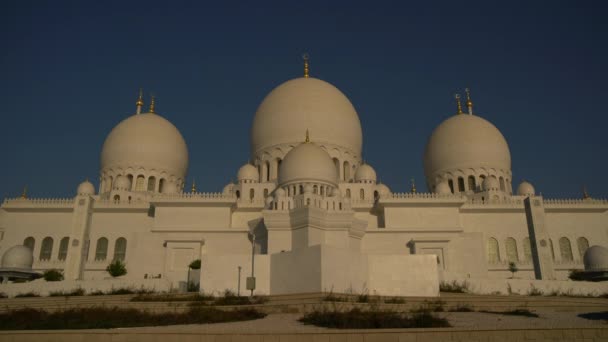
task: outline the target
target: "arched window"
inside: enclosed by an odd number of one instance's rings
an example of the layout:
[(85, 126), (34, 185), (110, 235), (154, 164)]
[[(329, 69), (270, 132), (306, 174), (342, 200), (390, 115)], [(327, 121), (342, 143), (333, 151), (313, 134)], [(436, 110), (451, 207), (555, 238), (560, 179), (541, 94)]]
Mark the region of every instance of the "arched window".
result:
[(24, 240), (23, 245), (23, 246), (28, 247), (32, 252), (34, 251), (35, 243), (35, 239), (32, 237), (28, 237)]
[(340, 168), (340, 163), (338, 159), (339, 158), (333, 158), (334, 164), (336, 168), (337, 173), (339, 178), (343, 178), (341, 177)]
[(501, 191), (505, 191), (505, 184), (504, 179), (502, 176), (499, 178), (500, 188)]
[(351, 193), (350, 189), (346, 189), (346, 197), (349, 198), (351, 197)]
[(494, 264), (500, 262), (499, 247), (498, 241), (494, 238), (492, 237), (488, 239), (487, 244), (487, 255), (488, 261), (490, 264)]
[(117, 239), (115, 243), (114, 254), (113, 260), (117, 260), (124, 261), (126, 257), (126, 252), (127, 242), (125, 238), (122, 237)]
[(320, 188), (320, 195), (323, 196), (325, 195), (325, 188), (326, 187), (322, 186)]
[(315, 185), (313, 187), (313, 194), (318, 194), (318, 187), (319, 186)]
[(523, 239), (524, 256), (525, 260), (529, 262), (532, 261), (531, 243), (529, 237), (527, 237)]
[(468, 186), (469, 190), (474, 191), (476, 190), (476, 186), (475, 177), (471, 175), (468, 178)]
[(53, 244), (53, 239), (50, 237), (45, 237), (42, 242), (41, 246), (39, 259), (42, 261), (43, 260), (49, 260), (51, 259)]
[(165, 179), (163, 178), (161, 178), (159, 182), (159, 187), (158, 192), (161, 193), (163, 192), (164, 187), (165, 183)]
[(505, 179), (506, 187), (506, 192), (507, 190), (510, 194), (511, 192), (511, 186), (510, 181), (507, 177), (507, 179)]
[(108, 176), (107, 183), (105, 189), (105, 191), (111, 191), (112, 189), (113, 178), (111, 175), (109, 178)]
[(364, 200), (365, 198), (364, 189), (360, 189), (360, 200)]
[(106, 260), (107, 257), (108, 239), (104, 237), (97, 239), (95, 258), (96, 261), (101, 261)]
[(350, 179), (350, 165), (348, 161), (345, 161), (343, 164), (344, 179), (345, 181), (349, 181)]
[(115, 201), (113, 202), (118, 202), (120, 201), (120, 197), (119, 195), (115, 195), (113, 199)]
[(133, 180), (134, 178), (132, 174), (128, 174), (127, 177), (129, 181), (129, 184), (131, 188), (127, 190), (129, 190), (129, 191), (133, 190), (134, 183)]
[(580, 258), (582, 261), (584, 254), (589, 247), (589, 243), (587, 239), (583, 237), (579, 237), (577, 240), (577, 245), (579, 252)]
[(299, 193), (302, 194), (304, 193), (304, 187), (305, 186), (301, 185), (299, 187)]
[(510, 237), (506, 239), (506, 246), (507, 260), (510, 262), (517, 262), (519, 261), (517, 248), (516, 241), (514, 238)]
[(570, 242), (568, 238), (564, 237), (563, 237), (559, 239), (560, 251), (562, 261), (573, 261), (573, 256)]
[(377, 200), (379, 199), (379, 195), (378, 191), (374, 191), (374, 199)]
[(454, 184), (452, 179), (449, 179), (448, 182), (448, 184), (452, 193), (454, 193)]
[(461, 192), (465, 191), (465, 188), (464, 181), (463, 177), (458, 177), (458, 188), (459, 192)]
[(65, 237), (60, 240), (59, 252), (58, 255), (58, 260), (63, 261), (67, 258), (68, 249), (69, 243), (69, 237)]
[(237, 189), (236, 194), (237, 199), (240, 199), (240, 191), (238, 190)]
[(268, 197), (268, 190), (266, 187), (263, 191), (263, 193), (264, 199)]
[(156, 181), (155, 177), (154, 176), (150, 176), (152, 177), (149, 177), (148, 182), (147, 190), (152, 192), (155, 191)]
[(310, 206), (311, 202), (311, 199), (309, 198), (307, 198), (306, 203), (307, 206)]
[(136, 180), (135, 191), (144, 191), (145, 189), (145, 184), (144, 186), (145, 179), (143, 175), (139, 175)]
[(264, 179), (265, 181), (269, 181), (270, 179), (270, 165), (269, 161), (265, 161), (267, 162), (264, 162)]
[(551, 239), (549, 239), (549, 243), (552, 259), (554, 262), (555, 260), (555, 256), (553, 243)]
[(249, 194), (250, 200), (253, 200), (255, 195), (255, 192), (253, 188), (251, 190), (250, 188)]

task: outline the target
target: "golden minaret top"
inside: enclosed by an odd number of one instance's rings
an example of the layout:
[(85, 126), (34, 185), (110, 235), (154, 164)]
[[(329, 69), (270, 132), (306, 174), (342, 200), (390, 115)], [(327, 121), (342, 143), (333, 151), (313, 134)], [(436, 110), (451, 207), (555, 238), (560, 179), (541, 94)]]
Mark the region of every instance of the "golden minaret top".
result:
[(304, 63), (304, 76), (305, 78), (309, 78), (309, 57), (308, 53), (304, 53), (302, 56)]
[(455, 94), (454, 97), (456, 99), (457, 107), (457, 114), (463, 114), (460, 98), (460, 94)]

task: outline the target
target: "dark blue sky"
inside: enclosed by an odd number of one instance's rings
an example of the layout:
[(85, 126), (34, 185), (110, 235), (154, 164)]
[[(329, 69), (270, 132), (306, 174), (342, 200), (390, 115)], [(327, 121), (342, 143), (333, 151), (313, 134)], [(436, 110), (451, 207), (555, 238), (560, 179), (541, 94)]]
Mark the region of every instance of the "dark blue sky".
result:
[(412, 176), (424, 190), (422, 156), (428, 136), (437, 125), (455, 112), (453, 94), (468, 86), (472, 89), (476, 112), (496, 125), (507, 139), (511, 150), (514, 185), (527, 178), (547, 197), (579, 197), (584, 183), (593, 197), (607, 197), (608, 142), (606, 136), (608, 120), (608, 11), (601, 1), (503, 1), (387, 2), (377, 1), (308, 1), (208, 1), (145, 1), (3, 1), (0, 5), (0, 146), (0, 197), (18, 196), (26, 183), (33, 197), (72, 197), (79, 182), (88, 177), (97, 184), (100, 150), (106, 136), (114, 126), (133, 112), (138, 88), (157, 94), (157, 111), (178, 126), (189, 146), (190, 160), (188, 185), (194, 177), (200, 191), (220, 191), (249, 157), (249, 131), (256, 108), (271, 88), (302, 74), (301, 55), (305, 50), (311, 55), (311, 75), (333, 83), (349, 97), (360, 115), (364, 134), (364, 157), (394, 191), (407, 191)]

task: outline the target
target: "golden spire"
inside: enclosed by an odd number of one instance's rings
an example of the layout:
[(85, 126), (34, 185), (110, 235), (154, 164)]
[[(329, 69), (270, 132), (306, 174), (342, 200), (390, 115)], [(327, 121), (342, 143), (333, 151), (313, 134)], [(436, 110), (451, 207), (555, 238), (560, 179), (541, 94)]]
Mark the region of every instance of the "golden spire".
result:
[(194, 179), (193, 178), (191, 189), (191, 193), (196, 193), (196, 184)]
[(309, 78), (309, 57), (308, 53), (304, 53), (302, 56), (302, 57), (304, 61), (304, 76), (305, 78)]
[(27, 185), (25, 185), (21, 196), (22, 199), (27, 199)]
[(143, 92), (141, 88), (140, 88), (139, 92), (139, 96), (137, 101), (136, 104), (136, 114), (140, 114), (141, 112), (141, 108), (142, 108), (144, 104), (143, 99)]
[(151, 95), (151, 101), (149, 111), (151, 113), (155, 113), (155, 96), (153, 95)]
[(306, 132), (305, 143), (310, 143), (310, 140), (309, 131), (307, 128)]
[(415, 181), (412, 177), (411, 182), (411, 193), (415, 193), (417, 192), (415, 184)]
[(589, 199), (590, 197), (589, 192), (588, 194), (587, 189), (585, 185), (583, 187), (583, 199)]
[(473, 103), (470, 96), (470, 90), (469, 88), (465, 88), (466, 96), (467, 100), (466, 105), (468, 109), (468, 112), (471, 116), (473, 113)]
[(454, 97), (456, 99), (457, 105), (457, 114), (463, 114), (462, 108), (460, 100), (460, 94), (455, 94)]

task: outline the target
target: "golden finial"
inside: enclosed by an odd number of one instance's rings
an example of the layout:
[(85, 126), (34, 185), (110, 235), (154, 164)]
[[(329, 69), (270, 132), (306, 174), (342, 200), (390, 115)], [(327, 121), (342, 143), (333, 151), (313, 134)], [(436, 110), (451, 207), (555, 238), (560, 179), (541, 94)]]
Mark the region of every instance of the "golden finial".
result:
[(465, 88), (466, 96), (467, 100), (466, 105), (468, 109), (468, 112), (471, 116), (473, 113), (473, 103), (470, 96), (470, 90), (469, 88)]
[(309, 131), (307, 128), (306, 132), (305, 143), (310, 143), (310, 140)]
[(27, 185), (25, 185), (21, 196), (22, 199), (27, 199)]
[(305, 78), (309, 78), (309, 57), (308, 53), (304, 53), (302, 56), (302, 57), (304, 61), (304, 76)]
[(155, 96), (153, 95), (151, 95), (151, 101), (149, 111), (151, 113), (155, 113)]
[(415, 181), (412, 177), (411, 182), (411, 193), (415, 193), (417, 192), (415, 184)]
[(587, 192), (587, 188), (585, 184), (583, 187), (583, 199), (589, 199), (590, 197), (589, 193)]
[(463, 113), (460, 100), (460, 94), (455, 94), (454, 97), (456, 99), (457, 105), (457, 114), (463, 114)]
[(191, 189), (191, 193), (196, 193), (196, 184), (194, 179), (193, 178)]
[(141, 113), (141, 109), (144, 104), (143, 99), (143, 92), (141, 88), (140, 88), (139, 92), (139, 96), (137, 101), (136, 104), (136, 114), (140, 114)]

